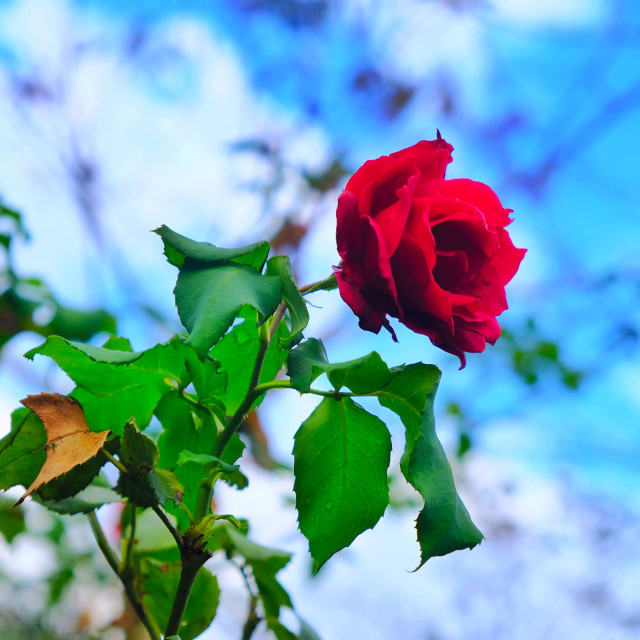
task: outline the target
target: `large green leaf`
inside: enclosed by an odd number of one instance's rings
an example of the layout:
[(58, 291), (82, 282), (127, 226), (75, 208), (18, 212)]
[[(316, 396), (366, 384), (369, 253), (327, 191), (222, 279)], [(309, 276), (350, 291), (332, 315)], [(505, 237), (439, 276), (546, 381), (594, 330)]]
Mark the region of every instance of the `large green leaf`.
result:
[(190, 334), (186, 341), (202, 356), (224, 335), (245, 304), (249, 305), (257, 311), (262, 320), (273, 314), (282, 298), (282, 288), (280, 278), (272, 276), (263, 276), (248, 266), (229, 263), (211, 266), (187, 258), (180, 271), (174, 293), (180, 319)]
[(53, 335), (42, 345), (26, 353), (25, 357), (32, 359), (38, 353), (52, 358), (70, 377), (79, 386), (71, 395), (79, 401), (83, 407), (89, 426), (95, 431), (111, 430), (118, 435), (122, 434), (125, 422), (133, 416), (142, 427), (147, 426), (159, 399), (175, 385), (187, 382), (186, 357), (187, 347), (175, 338), (169, 342), (142, 352), (119, 351), (109, 348), (99, 347), (68, 341)]
[(209, 243), (194, 241), (170, 229), (165, 224), (153, 231), (162, 237), (166, 257), (171, 264), (179, 268), (183, 266), (186, 258), (206, 263), (218, 263), (228, 261), (248, 265), (259, 272), (262, 268), (269, 252), (269, 244), (264, 241), (241, 247), (228, 249), (217, 247)]
[[(255, 361), (259, 350), (258, 319), (256, 312), (248, 306), (242, 309), (239, 315), (244, 321), (235, 325), (212, 350), (211, 354), (221, 365), (221, 372), (226, 373), (228, 380), (226, 391), (218, 396), (225, 406), (227, 415), (233, 415), (243, 401), (248, 389), (252, 371), (252, 365)], [(278, 349), (278, 340), (274, 339), (270, 344), (264, 359), (259, 383), (272, 381), (282, 366), (285, 353)], [(281, 324), (277, 336), (284, 334), (285, 328)], [(254, 407), (260, 404), (262, 397), (254, 403)]]
[(283, 344), (289, 344), (298, 338), (309, 322), (309, 315), (305, 300), (298, 289), (293, 273), (290, 261), (287, 256), (276, 256), (268, 260), (266, 274), (280, 277), (282, 284), (282, 290), (283, 298), (287, 306), (289, 313), (291, 325), (291, 334)]
[(211, 357), (200, 358), (194, 349), (185, 345), (186, 350), (186, 364), (187, 370), (199, 399), (204, 402), (211, 400), (215, 397), (218, 402), (220, 396), (224, 393), (227, 386), (228, 378), (226, 372), (220, 370), (220, 363)]
[(394, 411), (403, 422), (406, 432), (406, 444), (401, 463), (402, 472), (407, 480), (421, 495), (426, 503), (416, 522), (417, 536), (421, 551), (420, 567), (431, 557), (445, 555), (454, 551), (474, 547), (482, 541), (483, 536), (474, 524), (455, 487), (452, 471), (441, 444), (436, 435), (433, 405), (441, 373), (435, 366), (419, 363), (393, 369), (394, 378), (377, 397), (381, 405)]
[[(144, 558), (141, 563), (140, 590), (143, 594), (142, 601), (143, 605), (161, 629), (166, 628), (180, 578), (180, 563), (161, 563), (149, 558)], [(207, 568), (202, 568), (198, 573), (192, 587), (180, 630), (180, 639), (185, 640), (192, 640), (208, 628), (214, 618), (220, 597), (220, 590), (216, 579)]]
[(388, 430), (381, 420), (367, 412), (349, 398), (338, 400), (325, 398), (297, 432), (293, 451), (296, 501), (300, 529), (309, 541), (310, 551), (318, 568), (335, 553), (350, 544), (360, 533), (374, 526), (383, 514), (388, 503), (387, 469), (390, 461), (391, 441)]
[(326, 351), (321, 340), (311, 338), (296, 346), (290, 353), (287, 360), (287, 369), (293, 387), (302, 392), (308, 392), (313, 381), (325, 372), (336, 390), (346, 386), (353, 392), (359, 394), (372, 394), (385, 386), (391, 380), (392, 376), (387, 366), (377, 353), (373, 352), (361, 358), (342, 363), (330, 364), (327, 359)]
[(38, 474), (46, 459), (46, 454), (44, 446), (48, 440), (42, 422), (34, 413), (26, 409), (19, 409), (14, 412), (12, 416), (13, 429), (0, 440), (0, 489), (8, 489), (17, 485), (30, 486)]

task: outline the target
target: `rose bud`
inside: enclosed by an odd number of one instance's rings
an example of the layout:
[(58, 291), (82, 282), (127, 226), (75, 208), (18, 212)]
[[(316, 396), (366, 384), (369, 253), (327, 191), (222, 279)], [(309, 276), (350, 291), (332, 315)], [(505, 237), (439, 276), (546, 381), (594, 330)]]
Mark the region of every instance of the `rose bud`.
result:
[(338, 200), (337, 213), (337, 248), (342, 261), (335, 271), (341, 297), (358, 317), (360, 328), (376, 333), (384, 326), (398, 341), (387, 317), (393, 316), (414, 332), (428, 336), (434, 345), (459, 357), (462, 369), (466, 363), (465, 352), (483, 352), (487, 342), (493, 345), (501, 333), (496, 317), (508, 308), (504, 288), (516, 273), (526, 250), (515, 248), (505, 227), (512, 221), (496, 194), (485, 184), (467, 179), (444, 179), (453, 148), (439, 133), (435, 141), (422, 141), (411, 147), (366, 163), (352, 176)]

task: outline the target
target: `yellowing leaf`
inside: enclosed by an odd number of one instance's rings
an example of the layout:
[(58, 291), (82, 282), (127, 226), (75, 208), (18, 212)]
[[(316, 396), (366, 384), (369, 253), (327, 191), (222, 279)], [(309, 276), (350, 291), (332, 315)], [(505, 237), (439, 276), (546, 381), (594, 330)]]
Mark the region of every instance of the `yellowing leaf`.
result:
[(39, 474), (21, 498), (15, 504), (21, 504), (25, 498), (41, 486), (94, 457), (104, 444), (109, 432), (96, 433), (90, 430), (80, 403), (73, 398), (58, 394), (42, 393), (37, 395), (31, 395), (20, 401), (23, 405), (31, 410), (42, 420), (47, 436), (47, 442), (45, 446), (47, 457)]

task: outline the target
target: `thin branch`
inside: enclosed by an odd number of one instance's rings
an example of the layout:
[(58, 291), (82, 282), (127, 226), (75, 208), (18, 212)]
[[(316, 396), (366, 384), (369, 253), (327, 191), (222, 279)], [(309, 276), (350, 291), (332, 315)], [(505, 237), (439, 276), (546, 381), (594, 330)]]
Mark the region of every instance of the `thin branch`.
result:
[(251, 595), (250, 599), (248, 615), (242, 631), (242, 640), (250, 640), (254, 633), (258, 625), (261, 621), (261, 618), (258, 614), (257, 608), (258, 600), (257, 596)]
[(232, 436), (235, 433), (249, 411), (255, 400), (259, 395), (255, 390), (258, 385), (264, 361), (270, 342), (270, 333), (268, 325), (261, 325), (260, 332), (259, 349), (256, 358), (245, 398), (216, 441), (213, 451), (213, 456), (220, 458)]
[(130, 578), (122, 573), (119, 568), (119, 562), (117, 557), (110, 546), (98, 521), (95, 511), (92, 511), (86, 514), (95, 539), (108, 564), (120, 580), (124, 588), (125, 593), (134, 611), (144, 626), (148, 633), (151, 640), (161, 640), (161, 633), (154, 621), (148, 617)]
[(178, 547), (182, 552), (184, 544), (181, 536), (158, 505), (154, 504), (151, 507), (156, 514), (160, 519), (171, 534), (176, 542)]

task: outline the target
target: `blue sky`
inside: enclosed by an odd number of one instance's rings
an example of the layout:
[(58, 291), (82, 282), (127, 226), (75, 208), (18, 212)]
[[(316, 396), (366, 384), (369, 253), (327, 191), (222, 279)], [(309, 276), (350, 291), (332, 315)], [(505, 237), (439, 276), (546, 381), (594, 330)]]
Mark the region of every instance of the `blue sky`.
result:
[[(614, 314), (630, 314), (629, 323), (638, 322), (631, 287), (595, 293), (580, 284), (621, 270), (636, 274), (638, 232), (635, 151), (629, 140), (640, 124), (640, 112), (624, 91), (638, 83), (637, 46), (629, 34), (639, 15), (631, 6), (582, 1), (562, 5), (497, 2), (494, 11), (453, 11), (443, 2), (405, 3), (383, 8), (369, 1), (344, 4), (294, 24), (265, 9), (251, 14), (238, 7), (201, 2), (173, 3), (54, 2), (32, 0), (5, 3), (0, 23), (5, 88), (2, 193), (6, 201), (24, 211), (34, 240), (17, 255), (23, 269), (43, 274), (62, 298), (73, 304), (98, 305), (106, 298), (114, 312), (126, 309), (130, 302), (114, 265), (124, 259), (146, 294), (170, 316), (171, 270), (161, 263), (151, 228), (166, 222), (195, 237), (215, 238), (221, 244), (244, 241), (267, 229), (256, 195), (238, 188), (264, 176), (264, 166), (246, 154), (229, 158), (228, 144), (256, 136), (279, 143), (288, 163), (314, 170), (338, 152), (351, 167), (441, 131), (456, 146), (449, 177), (471, 177), (489, 183), (516, 213), (511, 235), (530, 251), (510, 289), (511, 308), (505, 322), (534, 315), (543, 332), (561, 342), (570, 358), (588, 368), (607, 355), (604, 340)], [(604, 381), (588, 382), (579, 402), (600, 417), (585, 430), (572, 427), (565, 408), (576, 400), (560, 390), (544, 395), (544, 425), (552, 415), (582, 448), (594, 434), (593, 450), (600, 447), (600, 428), (627, 445), (638, 407), (634, 400), (638, 379), (628, 363), (621, 387), (619, 370), (605, 367), (608, 407), (598, 392)], [(99, 216), (102, 233), (116, 244), (99, 258), (67, 182), (65, 156), (74, 150), (100, 163)], [(451, 361), (404, 331), (400, 347), (363, 335), (352, 350), (377, 349), (393, 361), (413, 358), (416, 349), (445, 366), (444, 396), (454, 396), (479, 384), (472, 365), (459, 375)], [(323, 213), (304, 249), (303, 278), (321, 278), (335, 260), (332, 214), (335, 193), (318, 204)], [(9, 91), (18, 78), (61, 86), (61, 98), (29, 105), (19, 104)], [(335, 343), (348, 357), (355, 321), (334, 299), (323, 324), (342, 317), (350, 331)], [(385, 115), (390, 93), (399, 84), (415, 91), (405, 110), (392, 119)], [(502, 399), (522, 394), (506, 374), (504, 383), (492, 385), (484, 401), (494, 407), (496, 391)], [(150, 335), (138, 316), (119, 312), (122, 333)], [(542, 163), (557, 155), (558, 167), (545, 182), (535, 182)], [(353, 79), (362, 69), (376, 72), (363, 92), (353, 91)], [(433, 93), (448, 90), (456, 103), (444, 114)], [(566, 447), (552, 441), (543, 455), (562, 458)], [(284, 191), (281, 208), (300, 205)], [(592, 313), (595, 295), (606, 296), (596, 304), (606, 313)], [(597, 461), (590, 460), (583, 471), (596, 474)], [(50, 241), (63, 233), (64, 242)]]

